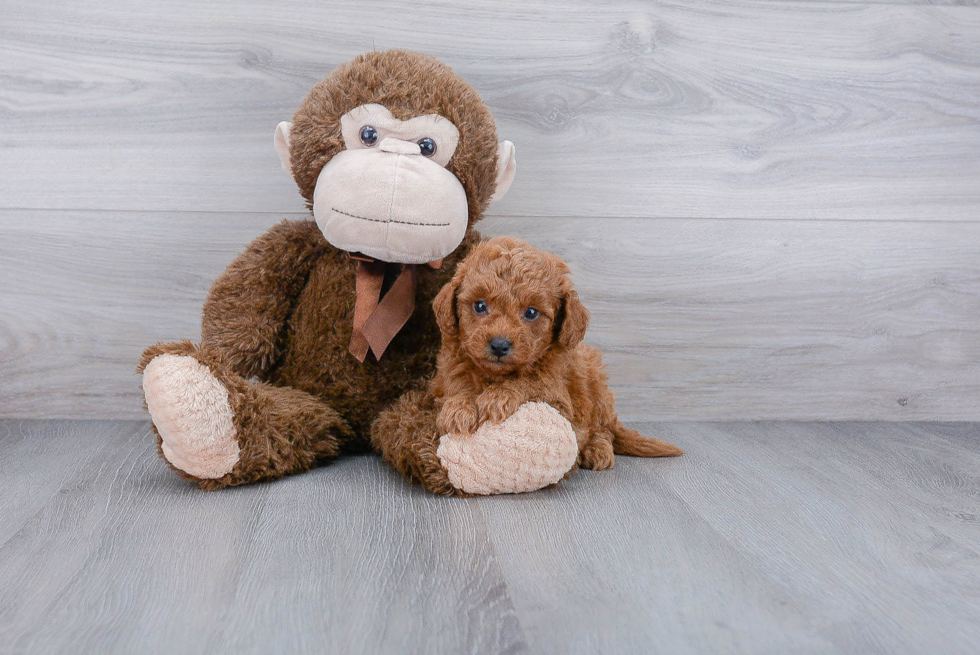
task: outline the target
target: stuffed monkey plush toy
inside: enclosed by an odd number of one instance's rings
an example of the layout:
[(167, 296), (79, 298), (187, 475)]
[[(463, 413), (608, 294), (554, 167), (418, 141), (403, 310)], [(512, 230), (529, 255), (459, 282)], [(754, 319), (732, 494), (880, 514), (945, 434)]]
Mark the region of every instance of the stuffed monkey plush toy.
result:
[[(373, 448), (408, 477), (436, 493), (464, 495), (450, 480), (459, 461), (474, 463), (463, 447), (453, 461), (440, 461), (433, 409), (420, 391), (434, 374), (440, 334), (430, 303), (480, 235), (473, 228), (489, 203), (507, 192), (516, 170), (514, 145), (497, 141), (494, 119), (473, 88), (434, 58), (404, 50), (367, 53), (341, 66), (313, 88), (290, 122), (277, 126), (274, 143), (284, 167), (291, 173), (316, 220), (284, 221), (253, 241), (215, 282), (204, 305), (201, 342), (158, 343), (144, 351), (138, 369), (161, 456), (175, 472), (209, 490), (278, 478), (308, 470), (342, 454)], [(571, 425), (552, 408), (538, 403), (491, 427), (491, 447), (473, 456), (484, 461), (502, 461), (493, 454), (493, 439), (561, 444), (575, 443)], [(555, 476), (555, 461), (541, 461), (537, 486), (555, 483), (573, 463)], [(490, 486), (493, 492), (530, 490), (508, 483), (505, 479)], [(372, 428), (376, 418), (385, 410), (385, 419)], [(524, 467), (539, 466), (531, 456)]]

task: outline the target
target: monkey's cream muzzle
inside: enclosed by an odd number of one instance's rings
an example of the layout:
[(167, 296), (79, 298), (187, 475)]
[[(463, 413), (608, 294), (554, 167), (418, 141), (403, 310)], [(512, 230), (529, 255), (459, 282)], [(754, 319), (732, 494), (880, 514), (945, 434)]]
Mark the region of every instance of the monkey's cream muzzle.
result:
[[(427, 114), (399, 120), (383, 105), (371, 103), (356, 107), (339, 118), (345, 149), (333, 156), (321, 170), (313, 195), (315, 219), (328, 242), (341, 249), (391, 263), (416, 264), (438, 261), (453, 252), (463, 239), (468, 224), (468, 208), (465, 190), (459, 180), (446, 169), (459, 143), (460, 133), (451, 121), (438, 114)], [(512, 183), (516, 171), (515, 150), (511, 141), (498, 143), (495, 189), (491, 201), (502, 198)], [(284, 169), (291, 172), (290, 138), (292, 123), (282, 122), (277, 126), (274, 143)], [(424, 155), (420, 144), (428, 145)]]
[(462, 241), (467, 228), (468, 208), (465, 190), (456, 177), (437, 162), (422, 155), (417, 143), (386, 136), (375, 148), (348, 149), (336, 155), (321, 170), (314, 193), (314, 218), (328, 242), (340, 249), (360, 253), (383, 261), (410, 264), (421, 264), (440, 259), (452, 253)]
[[(440, 259), (453, 252), (463, 239), (468, 222), (468, 206), (464, 187), (446, 168), (458, 144), (459, 132), (451, 121), (435, 113), (404, 120), (396, 119), (385, 106), (367, 103), (341, 116), (341, 129), (346, 149), (333, 157), (321, 170), (314, 193), (314, 216), (327, 241), (338, 248), (393, 263), (420, 264)], [(425, 157), (419, 144), (425, 139), (435, 145)], [(364, 129), (370, 130), (370, 139), (364, 139)]]

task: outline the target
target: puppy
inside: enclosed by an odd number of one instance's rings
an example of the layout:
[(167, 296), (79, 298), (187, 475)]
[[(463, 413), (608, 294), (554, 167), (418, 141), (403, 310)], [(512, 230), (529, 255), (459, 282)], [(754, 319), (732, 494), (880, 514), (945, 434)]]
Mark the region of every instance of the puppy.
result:
[(620, 424), (599, 351), (582, 343), (590, 317), (567, 276), (571, 271), (562, 260), (513, 237), (498, 237), (478, 245), (458, 267), (453, 279), (438, 293), (433, 305), (443, 340), (437, 363), (437, 373), (430, 386), (439, 411), (437, 425), (442, 433), (472, 434), (482, 422), (501, 423), (526, 402), (538, 401), (550, 404), (572, 423), (578, 442), (580, 467), (597, 470), (612, 468), (615, 454), (651, 457), (680, 455), (683, 451), (668, 443), (644, 437)]

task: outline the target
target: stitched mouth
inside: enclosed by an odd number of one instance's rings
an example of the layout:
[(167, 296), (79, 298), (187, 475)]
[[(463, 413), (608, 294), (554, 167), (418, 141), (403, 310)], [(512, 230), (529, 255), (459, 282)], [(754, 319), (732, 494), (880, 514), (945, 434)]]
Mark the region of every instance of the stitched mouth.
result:
[(342, 215), (370, 222), (381, 223), (392, 223), (423, 227), (445, 227), (450, 226), (450, 223), (431, 223), (404, 221), (393, 219), (377, 219), (356, 215), (331, 207), (332, 211)]

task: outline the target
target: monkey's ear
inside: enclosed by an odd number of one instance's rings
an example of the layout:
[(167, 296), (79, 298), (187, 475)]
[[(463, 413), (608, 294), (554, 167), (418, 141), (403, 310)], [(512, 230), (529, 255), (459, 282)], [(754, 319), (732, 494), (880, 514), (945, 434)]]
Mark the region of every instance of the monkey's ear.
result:
[(589, 321), (589, 312), (580, 301), (576, 290), (569, 290), (562, 301), (555, 324), (555, 333), (557, 341), (566, 348), (571, 349), (581, 343), (585, 336)]
[(291, 122), (284, 121), (279, 123), (275, 131), (274, 142), (275, 148), (279, 156), (283, 170), (291, 174), (290, 147), (290, 133), (293, 126)]
[(440, 290), (433, 302), (433, 308), (443, 340), (454, 337), (458, 335), (457, 293), (461, 279), (459, 273)]
[(513, 181), (516, 174), (516, 149), (513, 143), (505, 140), (498, 144), (497, 161), (497, 169), (496, 186), (495, 191), (491, 197), (491, 202), (502, 199), (509, 189)]

